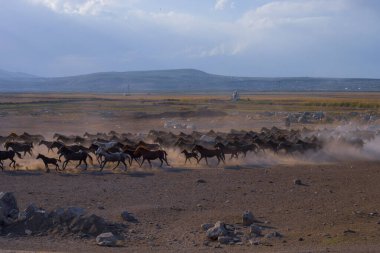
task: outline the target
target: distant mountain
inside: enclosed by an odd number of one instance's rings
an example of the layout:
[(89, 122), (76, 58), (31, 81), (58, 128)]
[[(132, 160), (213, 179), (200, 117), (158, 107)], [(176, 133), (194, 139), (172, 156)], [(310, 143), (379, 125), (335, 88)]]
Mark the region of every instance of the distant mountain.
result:
[(117, 72), (102, 72), (84, 75), (48, 78), (34, 76), (29, 74), (9, 72), (0, 70), (0, 92), (71, 92), (112, 93), (137, 92), (163, 92), (167, 91), (182, 92), (229, 91), (237, 89), (241, 91), (380, 91), (380, 79), (350, 78), (309, 78), (305, 77), (275, 78), (247, 77), (239, 77), (216, 75), (193, 69), (178, 69), (174, 70), (137, 71)]

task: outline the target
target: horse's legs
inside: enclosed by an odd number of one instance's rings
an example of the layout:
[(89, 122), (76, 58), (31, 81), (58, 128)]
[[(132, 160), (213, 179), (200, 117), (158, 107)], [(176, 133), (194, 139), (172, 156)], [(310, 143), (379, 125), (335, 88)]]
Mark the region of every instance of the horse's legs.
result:
[(32, 156), (31, 150), (28, 150), (28, 153)]
[(206, 155), (204, 158), (205, 158), (207, 166), (208, 164), (209, 166), (208, 161)]
[(127, 165), (124, 160), (121, 161), (125, 167), (125, 172), (127, 169)]
[(163, 159), (161, 158), (159, 158), (161, 162), (160, 167), (162, 167), (163, 163)]
[(167, 166), (171, 166), (168, 164), (167, 158), (165, 157), (163, 158), (167, 165)]
[(85, 165), (85, 169), (83, 170), (87, 170), (88, 165), (86, 161), (86, 157), (87, 158), (86, 156), (83, 161)]
[(50, 173), (50, 170), (47, 163), (45, 163), (45, 165), (46, 173)]
[(56, 171), (59, 171), (60, 169), (58, 163), (55, 164), (56, 168), (55, 167)]
[(16, 163), (14, 159), (12, 158), (11, 157), (11, 162), (9, 166), (11, 166), (13, 162), (13, 167), (15, 170), (16, 166)]
[(77, 168), (81, 165), (82, 161), (82, 159), (81, 159), (78, 164), (75, 168)]
[[(145, 159), (144, 157), (141, 163), (140, 162), (140, 166), (141, 168), (143, 164), (145, 160)], [(150, 163), (149, 159), (148, 162)]]
[(119, 166), (120, 162), (119, 160), (117, 164), (112, 170), (114, 170)]
[(152, 167), (152, 165), (150, 159), (147, 159), (148, 162), (150, 166), (151, 169)]

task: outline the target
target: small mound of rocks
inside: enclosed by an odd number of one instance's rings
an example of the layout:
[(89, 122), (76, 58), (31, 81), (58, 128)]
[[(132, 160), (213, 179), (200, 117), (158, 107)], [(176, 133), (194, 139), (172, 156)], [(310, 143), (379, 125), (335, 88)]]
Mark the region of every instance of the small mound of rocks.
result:
[[(118, 238), (116, 245), (120, 245), (120, 241), (122, 237), (123, 232), (126, 227), (124, 224), (112, 223), (108, 222), (103, 218), (94, 214), (87, 215), (84, 209), (79, 207), (57, 208), (49, 212), (31, 203), (23, 212), (19, 210), (16, 199), (12, 193), (8, 192), (4, 193), (0, 192), (0, 236), (37, 236), (51, 234), (61, 236), (65, 236), (69, 235), (76, 236), (80, 238), (90, 238), (95, 237), (104, 233), (111, 233)], [(113, 243), (102, 242), (97, 244), (102, 245), (111, 246)]]
[[(282, 238), (283, 235), (269, 227), (265, 226), (261, 226), (257, 224), (260, 221), (256, 221), (251, 211), (245, 211), (242, 216), (242, 223), (233, 224), (227, 224), (221, 221), (218, 221), (214, 224), (209, 223), (205, 223), (201, 225), (201, 229), (206, 232), (206, 236), (210, 242), (217, 242), (221, 245), (232, 245), (243, 244), (258, 245), (263, 244), (267, 245), (269, 240), (270, 242), (274, 238)], [(268, 230), (268, 233), (264, 233), (265, 230)], [(205, 245), (209, 245), (207, 242)]]

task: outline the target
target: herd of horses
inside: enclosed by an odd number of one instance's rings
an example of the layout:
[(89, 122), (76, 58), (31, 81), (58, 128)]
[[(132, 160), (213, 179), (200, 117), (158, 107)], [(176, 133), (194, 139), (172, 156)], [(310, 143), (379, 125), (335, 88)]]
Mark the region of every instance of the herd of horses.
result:
[[(29, 155), (33, 157), (33, 148), (37, 145), (47, 147), (47, 154), (38, 154), (35, 159), (41, 159), (45, 165), (46, 171), (50, 172), (49, 165), (53, 165), (57, 171), (65, 170), (70, 161), (77, 162), (76, 168), (83, 164), (87, 170), (89, 160), (93, 164), (94, 156), (99, 164), (100, 171), (104, 169), (108, 163), (116, 163), (114, 170), (122, 163), (125, 170), (135, 162), (141, 167), (146, 160), (152, 168), (151, 160), (159, 160), (162, 166), (165, 162), (169, 167), (168, 154), (165, 150), (172, 149), (180, 150), (185, 159), (185, 164), (194, 159), (198, 165), (203, 158), (208, 165), (208, 159), (213, 158), (217, 159), (218, 164), (221, 162), (225, 163), (226, 155), (230, 155), (229, 159), (239, 159), (239, 157), (246, 157), (248, 153), (271, 152), (278, 154), (287, 154), (293, 155), (297, 153), (302, 154), (309, 151), (319, 151), (325, 143), (335, 137), (323, 134), (323, 130), (318, 131), (306, 129), (291, 130), (272, 127), (271, 129), (263, 128), (259, 131), (242, 131), (232, 130), (227, 133), (210, 130), (209, 132), (175, 133), (171, 132), (151, 130), (148, 134), (119, 133), (115, 132), (91, 134), (86, 132), (83, 136), (54, 133), (52, 141), (45, 140), (44, 136), (25, 133), (19, 135), (12, 133), (7, 136), (0, 136), (0, 144), (3, 144), (5, 150), (0, 150), (0, 168), (4, 170), (4, 160), (11, 160), (9, 166), (16, 168), (16, 157), (21, 160), (23, 156)], [(376, 133), (362, 131), (355, 133), (355, 138), (345, 136), (341, 136), (336, 140), (345, 145), (349, 145), (359, 148), (363, 147), (365, 141), (375, 137)], [(55, 157), (48, 156), (51, 152)]]

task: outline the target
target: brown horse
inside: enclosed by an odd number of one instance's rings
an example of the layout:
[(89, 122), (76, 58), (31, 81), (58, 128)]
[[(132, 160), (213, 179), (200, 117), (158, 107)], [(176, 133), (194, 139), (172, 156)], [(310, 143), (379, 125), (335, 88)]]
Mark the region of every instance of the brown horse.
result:
[(218, 148), (219, 149), (207, 149), (200, 145), (195, 145), (193, 149), (192, 148), (192, 152), (197, 152), (199, 153), (201, 157), (199, 158), (198, 163), (203, 158), (205, 158), (206, 162), (207, 166), (208, 165), (208, 161), (207, 158), (214, 157), (216, 157), (218, 160), (218, 166), (221, 160), (224, 164), (225, 163), (224, 159), (224, 155), (222, 150)]
[(152, 167), (151, 160), (159, 159), (161, 162), (160, 168), (161, 166), (162, 168), (163, 162), (164, 160), (168, 166), (170, 166), (168, 163), (167, 159), (167, 155), (166, 151), (162, 150), (154, 150), (152, 151), (147, 149), (143, 147), (138, 147), (135, 151), (133, 155), (136, 157), (138, 157), (142, 156), (142, 161), (140, 165), (140, 167), (142, 166), (145, 160), (147, 160), (150, 166), (151, 167)]
[(12, 166), (13, 163), (13, 165), (14, 170), (16, 167), (16, 161), (14, 160), (14, 156), (16, 155), (20, 158), (21, 158), (21, 154), (15, 151), (11, 150), (9, 151), (0, 151), (0, 167), (3, 171), (4, 169), (3, 164), (3, 160), (7, 160), (7, 159), (11, 160), (11, 162), (9, 166)]
[(191, 158), (195, 158), (198, 163), (198, 154), (194, 152), (189, 152), (185, 149), (180, 153), (184, 154), (185, 158), (185, 163), (186, 165), (188, 159), (191, 164)]
[(32, 154), (33, 143), (26, 143), (10, 142), (6, 142), (4, 145), (7, 151), (10, 148), (16, 152), (24, 152), (24, 157), (28, 152), (31, 156)]

